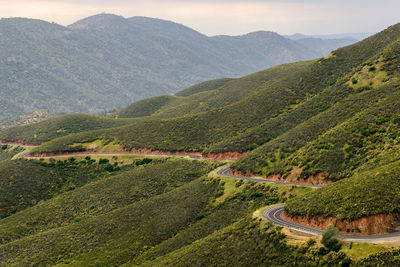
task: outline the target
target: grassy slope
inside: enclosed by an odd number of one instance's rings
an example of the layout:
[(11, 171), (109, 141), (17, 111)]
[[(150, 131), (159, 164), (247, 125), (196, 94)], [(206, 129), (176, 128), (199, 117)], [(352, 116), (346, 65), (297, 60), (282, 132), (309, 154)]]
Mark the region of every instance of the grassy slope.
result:
[(130, 120), (124, 119), (114, 119), (82, 114), (72, 114), (54, 118), (34, 124), (30, 125), (10, 128), (0, 131), (0, 138), (9, 141), (14, 141), (21, 139), (29, 143), (36, 144), (73, 133), (91, 130), (114, 127), (127, 124), (131, 121)]
[(217, 79), (203, 82), (199, 84), (194, 85), (178, 92), (174, 95), (181, 96), (188, 96), (202, 92), (207, 91), (213, 90), (218, 88), (235, 79), (231, 78), (220, 78), (222, 79)]
[[(285, 200), (290, 197), (310, 190), (238, 181), (225, 178), (221, 181), (217, 178), (197, 179), (198, 175), (207, 171), (212, 166), (201, 162), (175, 159), (156, 165), (148, 166), (132, 172), (125, 178), (121, 175), (100, 180), (25, 210), (0, 221), (1, 236), (0, 255), (1, 264), (9, 265), (40, 264), (68, 264), (73, 266), (122, 264), (130, 261), (139, 265), (150, 260), (158, 260), (159, 256), (167, 255), (186, 246), (190, 246), (216, 232), (221, 230), (250, 215), (255, 210), (263, 206)], [(258, 242), (266, 243), (270, 242), (286, 248), (282, 241), (283, 235), (275, 230), (270, 231), (271, 238), (264, 241), (264, 234), (255, 240), (238, 238), (230, 245), (241, 246), (249, 245), (248, 250), (257, 255), (259, 250), (254, 249)], [(165, 191), (165, 179), (172, 181), (180, 180)], [(246, 231), (254, 226), (242, 227), (248, 223), (242, 222), (240, 231)], [(190, 166), (198, 171), (196, 175), (188, 175)], [(281, 250), (274, 251), (267, 255), (275, 258)], [(162, 177), (153, 174), (163, 169)], [(295, 247), (290, 247), (289, 251), (296, 251)], [(237, 189), (231, 193), (231, 186)], [(232, 259), (233, 264), (238, 259)]]
[[(303, 177), (323, 171), (327, 179), (336, 180), (348, 176), (352, 169), (356, 168), (367, 154), (367, 152), (379, 147), (379, 144), (386, 143), (397, 136), (398, 128), (394, 122), (400, 114), (398, 100), (399, 94), (396, 89), (397, 82), (380, 88), (353, 95), (324, 112), (320, 113), (309, 120), (295, 127), (253, 151), (234, 164), (237, 169), (262, 173), (266, 175), (277, 173), (288, 174), (294, 165), (303, 168)], [(381, 125), (379, 120), (383, 118), (387, 121)]]
[[(390, 79), (397, 75), (392, 66), (397, 49), (395, 42), (399, 36), (399, 25), (395, 25), (387, 30), (357, 44), (337, 50), (329, 57), (316, 61), (285, 65), (229, 82), (218, 89), (199, 93), (184, 98), (180, 105), (175, 105), (170, 109), (164, 106), (149, 119), (143, 120), (118, 128), (88, 132), (57, 139), (41, 147), (37, 151), (56, 151), (69, 150), (68, 144), (79, 142), (88, 142), (103, 138), (110, 140), (115, 139), (127, 149), (144, 147), (152, 149), (200, 151), (206, 152), (245, 151), (264, 144), (268, 146), (269, 141), (303, 123), (312, 122), (318, 113), (327, 112), (327, 117), (334, 118), (333, 121), (319, 121), (322, 127), (318, 134), (300, 134), (299, 142), (304, 144), (348, 118), (349, 114), (335, 114), (335, 109), (329, 110), (344, 101), (355, 101), (354, 95), (362, 94), (368, 88), (351, 84), (351, 80), (356, 77), (360, 80), (359, 85), (363, 82), (361, 74), (368, 64), (376, 64), (377, 72), (376, 82), (373, 75), (364, 79), (375, 83), (370, 88), (380, 88), (388, 82), (377, 77), (383, 73)], [(265, 154), (255, 151), (239, 162), (241, 169), (261, 171), (266, 165)], [(177, 110), (180, 115), (188, 114), (181, 118), (156, 119), (157, 116), (172, 116)], [(191, 115), (185, 111), (188, 107), (197, 114)], [(301, 127), (294, 131), (302, 132)], [(244, 163), (249, 159), (250, 164)], [(204, 97), (209, 99), (203, 102)]]
[(0, 163), (0, 217), (2, 218), (36, 204), (40, 201), (48, 199), (62, 192), (69, 191), (81, 186), (89, 182), (110, 175), (106, 170), (107, 165), (84, 160), (79, 162), (67, 160), (56, 164), (52, 163), (48, 164), (42, 162), (19, 159), (17, 160), (8, 160)]
[[(361, 133), (370, 124), (374, 124), (374, 120), (381, 116), (391, 117), (398, 116), (398, 109), (396, 105), (396, 98), (398, 98), (398, 92), (397, 88), (399, 83), (397, 78), (398, 74), (393, 65), (397, 60), (392, 58), (393, 52), (398, 50), (398, 42), (392, 42), (384, 49), (365, 62), (378, 65), (376, 72), (374, 70), (370, 78), (366, 78), (370, 85), (366, 87), (355, 85), (349, 85), (349, 80), (358, 75), (366, 69), (368, 65), (362, 64), (356, 68), (354, 72), (342, 80), (343, 86), (346, 86), (354, 92), (351, 95), (331, 107), (325, 111), (318, 114), (301, 124), (284, 133), (249, 153), (236, 163), (235, 167), (242, 170), (250, 171), (267, 174), (276, 173), (287, 173), (291, 167), (299, 165), (306, 167), (304, 175), (321, 171), (326, 172), (331, 179), (338, 179), (346, 175), (336, 173), (327, 164), (327, 157), (332, 158), (332, 149), (335, 149), (335, 145), (330, 149), (330, 144), (326, 144), (327, 140), (318, 139), (319, 136), (336, 127), (339, 132), (341, 128), (336, 126), (344, 122), (353, 118), (353, 124), (358, 117), (355, 115), (360, 112), (361, 119), (369, 114), (370, 120), (372, 116), (371, 112), (375, 112), (374, 117), (371, 122), (365, 121), (362, 130), (358, 131), (359, 134), (368, 135), (368, 133)], [(321, 145), (317, 150), (321, 157), (325, 157), (324, 162), (318, 165), (310, 159), (315, 150), (311, 149), (307, 152), (301, 148), (311, 141), (316, 145)], [(344, 133), (342, 129), (340, 133), (332, 131), (329, 142), (337, 143), (336, 150), (340, 145), (340, 135)], [(377, 76), (378, 72), (386, 72), (386, 77), (384, 81), (378, 81), (373, 79)], [(396, 31), (392, 32), (393, 28), (389, 28), (388, 32), (383, 32), (381, 37), (393, 33), (392, 39), (394, 39)], [(336, 160), (336, 164), (346, 164), (342, 156)], [(384, 110), (385, 102), (393, 108), (393, 111), (388, 108)], [(354, 49), (362, 43), (352, 46)], [(294, 152), (298, 155), (291, 156)], [(360, 79), (358, 83), (364, 82)], [(377, 126), (371, 126), (373, 129)]]
[[(122, 172), (115, 175), (103, 178), (71, 191), (52, 198), (46, 202), (42, 202), (30, 208), (17, 213), (0, 221), (0, 237), (1, 243), (9, 242), (15, 239), (57, 227), (72, 224), (76, 218), (84, 218), (100, 215), (137, 201), (170, 191), (177, 187), (193, 180), (210, 171), (213, 165), (203, 163), (196, 161), (192, 161), (173, 159), (165, 161), (166, 159), (144, 166), (134, 168), (127, 166), (127, 171), (122, 168)], [(40, 179), (41, 183), (45, 184), (46, 180)], [(42, 188), (36, 188), (39, 193)], [(24, 223), (18, 223), (24, 221)]]
[(5, 145), (0, 145), (0, 162), (10, 159), (16, 155), (24, 151), (24, 148), (20, 147), (9, 146)]
[(217, 184), (205, 184), (200, 180), (196, 180), (173, 191), (150, 199), (137, 202), (96, 217), (86, 219), (79, 222), (45, 232), (23, 238), (7, 244), (0, 246), (0, 257), (3, 265), (19, 265), (34, 264), (47, 265), (62, 262), (66, 259), (79, 255), (84, 256), (86, 263), (97, 264), (115, 264), (122, 263), (126, 256), (141, 252), (145, 246), (152, 246), (169, 237), (196, 219), (199, 213), (205, 206), (209, 198), (215, 192)]
[[(163, 96), (137, 102), (123, 110), (123, 112), (132, 111), (143, 109), (145, 110), (150, 109), (154, 118), (166, 118), (181, 117), (185, 115), (196, 114), (212, 110), (217, 108), (221, 108), (241, 100), (255, 92), (266, 88), (265, 83), (271, 83), (288, 75), (291, 71), (296, 71), (308, 64), (304, 62), (298, 63), (294, 63), (282, 65), (249, 75), (239, 79), (222, 79), (223, 83), (218, 80), (213, 80), (199, 84), (179, 92), (174, 96)], [(165, 105), (160, 106), (158, 102), (165, 102)], [(161, 99), (168, 99), (168, 101), (164, 101)]]
[(317, 266), (317, 262), (298, 252), (294, 247), (286, 246), (282, 243), (284, 235), (275, 228), (270, 226), (261, 226), (256, 222), (246, 219), (227, 227), (197, 242), (152, 261), (144, 263), (142, 266), (250, 266), (291, 266), (298, 265)]
[(312, 193), (309, 193), (291, 200), (286, 204), (285, 209), (288, 214), (292, 216), (299, 215), (324, 216), (333, 216), (342, 219), (354, 220), (363, 217), (382, 213), (387, 214), (400, 211), (399, 203), (400, 187), (398, 176), (400, 172), (400, 158), (398, 152), (400, 147), (398, 143), (392, 149), (388, 149), (379, 156), (373, 157), (370, 162), (366, 162), (360, 170), (350, 178), (337, 182)]

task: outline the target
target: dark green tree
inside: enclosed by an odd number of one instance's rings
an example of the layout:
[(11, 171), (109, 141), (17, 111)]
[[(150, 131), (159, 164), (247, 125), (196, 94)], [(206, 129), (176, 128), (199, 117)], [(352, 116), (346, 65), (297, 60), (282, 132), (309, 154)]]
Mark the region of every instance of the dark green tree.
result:
[(332, 225), (330, 225), (323, 233), (321, 242), (328, 250), (333, 251), (339, 251), (341, 247), (341, 244), (337, 238), (338, 233), (338, 229)]

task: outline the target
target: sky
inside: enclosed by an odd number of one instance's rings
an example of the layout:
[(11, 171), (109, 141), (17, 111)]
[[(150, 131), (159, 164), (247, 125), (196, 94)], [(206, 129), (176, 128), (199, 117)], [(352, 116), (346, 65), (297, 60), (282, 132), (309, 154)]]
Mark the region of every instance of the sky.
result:
[(40, 19), (65, 25), (70, 24), (82, 18), (101, 13), (111, 13), (126, 17), (139, 16), (145, 16), (169, 20), (183, 24), (209, 36), (218, 34), (237, 35), (260, 30), (266, 30), (286, 34), (300, 33), (309, 34), (325, 34), (359, 32), (377, 32), (384, 29), (393, 24), (400, 22), (400, 0), (251, 0), (247, 1), (241, 0), (139, 0), (14, 0), (0, 0), (0, 17), (4, 18), (13, 17), (24, 17)]

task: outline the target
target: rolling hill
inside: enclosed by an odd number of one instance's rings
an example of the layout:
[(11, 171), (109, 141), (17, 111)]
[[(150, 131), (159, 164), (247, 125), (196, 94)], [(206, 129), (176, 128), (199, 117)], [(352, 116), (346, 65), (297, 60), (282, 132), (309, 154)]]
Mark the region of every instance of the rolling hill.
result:
[(327, 48), (336, 47), (349, 44), (351, 40), (339, 40), (321, 43), (317, 41), (306, 44), (291, 40), (271, 32), (258, 32), (236, 37), (222, 36), (208, 37), (185, 26), (167, 21), (142, 17), (125, 18), (108, 14), (100, 14), (79, 21), (67, 27), (44, 21), (20, 18), (0, 19), (0, 35), (4, 37), (0, 43), (0, 77), (3, 83), (0, 93), (0, 118), (21, 115), (39, 110), (47, 110), (67, 113), (78, 112), (100, 113), (104, 111), (123, 107), (135, 101), (160, 94), (171, 94), (193, 84), (214, 78), (225, 77), (236, 77), (254, 72), (274, 65), (323, 56)]
[[(0, 265), (141, 266), (204, 266), (215, 265), (238, 266), (252, 265), (285, 266), (362, 266), (397, 265), (399, 250), (391, 246), (349, 243), (339, 243), (341, 250), (328, 250), (322, 246), (319, 238), (303, 237), (293, 240), (293, 232), (285, 232), (262, 219), (261, 212), (271, 205), (285, 202), (285, 219), (321, 228), (334, 223), (343, 234), (379, 234), (393, 231), (399, 226), (400, 116), (400, 65), (400, 23), (358, 43), (338, 49), (322, 58), (277, 66), (239, 78), (217, 79), (195, 85), (173, 95), (156, 96), (132, 104), (114, 113), (112, 118), (80, 114), (61, 116), (35, 124), (0, 130), (0, 138), (4, 141), (23, 141), (40, 144), (32, 153), (62, 153), (74, 151), (112, 149), (117, 151), (150, 150), (198, 152), (223, 156), (227, 153), (245, 154), (231, 164), (234, 172), (288, 182), (317, 183), (327, 186), (320, 188), (254, 182), (219, 175), (217, 170), (223, 162), (162, 157), (143, 159), (133, 155), (125, 156), (107, 155), (107, 159), (97, 160), (80, 155), (73, 159), (9, 160), (17, 152), (6, 146), (2, 147), (4, 160), (0, 162), (0, 189), (6, 197), (0, 198), (0, 257)], [(89, 19), (72, 27), (81, 30), (93, 26)]]
[[(126, 150), (145, 148), (156, 150), (172, 150), (199, 151), (204, 153), (249, 152), (233, 166), (240, 171), (266, 175), (279, 173), (287, 177), (294, 165), (304, 170), (302, 177), (324, 172), (327, 180), (338, 180), (351, 174), (351, 169), (366, 160), (365, 153), (357, 153), (356, 144), (346, 144), (355, 147), (350, 157), (336, 155), (346, 145), (336, 137), (331, 146), (322, 146), (318, 150), (320, 162), (313, 165), (309, 158), (322, 141), (323, 137), (335, 136), (338, 131), (351, 131), (355, 135), (354, 129), (343, 129), (347, 124), (354, 125), (354, 120), (359, 116), (366, 120), (357, 130), (365, 141), (383, 137), (382, 142), (386, 142), (384, 137), (396, 133), (396, 128), (383, 132), (382, 125), (377, 125), (374, 120), (387, 117), (388, 123), (393, 123), (396, 118), (397, 80), (396, 57), (397, 41), (399, 37), (399, 25), (395, 25), (382, 32), (356, 44), (336, 50), (329, 56), (316, 60), (289, 64), (275, 67), (237, 79), (201, 84), (182, 95), (155, 97), (136, 103), (121, 111), (121, 117), (133, 116), (134, 122), (115, 128), (101, 129), (74, 134), (50, 141), (38, 148), (36, 152), (54, 152), (72, 149), (69, 145), (92, 142), (101, 139), (118, 143)], [(15, 129), (0, 131), (0, 137), (7, 140), (13, 137), (12, 131), (26, 132)], [(338, 169), (331, 169), (329, 162), (333, 156), (337, 160), (335, 166), (345, 165), (338, 174)], [(367, 151), (372, 151), (379, 143), (374, 143), (363, 148)], [(372, 119), (371, 134), (364, 133)], [(393, 104), (391, 109), (381, 110)], [(50, 136), (42, 142), (54, 138)], [(387, 112), (392, 112), (389, 119)]]

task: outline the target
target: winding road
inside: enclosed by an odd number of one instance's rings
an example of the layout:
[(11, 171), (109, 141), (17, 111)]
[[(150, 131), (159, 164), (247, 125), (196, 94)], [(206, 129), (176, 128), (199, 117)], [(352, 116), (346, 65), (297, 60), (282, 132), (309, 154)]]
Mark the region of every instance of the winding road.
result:
[[(300, 232), (312, 235), (321, 235), (323, 231), (288, 221), (282, 218), (282, 214), (284, 213), (284, 204), (272, 207), (271, 207), (262, 211), (262, 216), (269, 221), (276, 225), (288, 228)], [(382, 235), (359, 236), (345, 235), (337, 235), (340, 239), (351, 242), (378, 243), (396, 243), (400, 242), (400, 232), (391, 233)], [(100, 156), (122, 156), (127, 155), (150, 156), (179, 156), (188, 157), (194, 159), (205, 159), (201, 155), (195, 154), (152, 154), (130, 153), (129, 152), (113, 153), (92, 152), (90, 153), (73, 153), (44, 157), (40, 158), (56, 158), (70, 156), (68, 157), (79, 156), (91, 156), (95, 155)], [(290, 183), (268, 180), (261, 177), (250, 177), (230, 174), (231, 166), (225, 166), (218, 170), (217, 175), (238, 179), (256, 182), (301, 186), (315, 188), (321, 188), (321, 185), (309, 185)], [(30, 151), (29, 148), (33, 148), (36, 146), (29, 146), (16, 143), (0, 143), (0, 145), (5, 145), (20, 146), (29, 149), (17, 156), (21, 158), (36, 158), (29, 155)], [(210, 159), (217, 161), (225, 161), (218, 159)]]
[[(321, 230), (294, 223), (286, 220), (282, 218), (284, 211), (284, 205), (279, 205), (271, 208), (265, 209), (267, 210), (262, 211), (262, 216), (271, 222), (277, 225), (284, 227), (300, 232), (313, 235), (322, 235), (323, 231)], [(391, 243), (398, 242), (400, 238), (400, 232), (394, 232), (389, 234), (377, 235), (362, 236), (346, 235), (338, 235), (338, 238), (350, 242), (378, 243)]]

